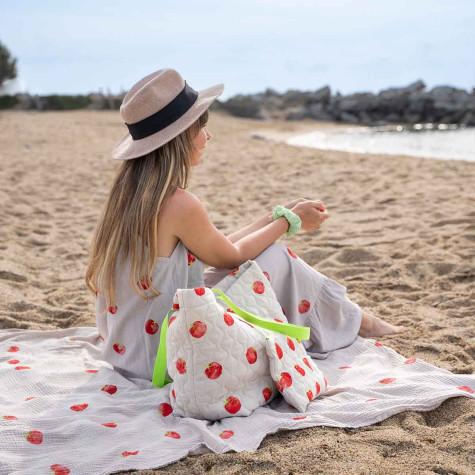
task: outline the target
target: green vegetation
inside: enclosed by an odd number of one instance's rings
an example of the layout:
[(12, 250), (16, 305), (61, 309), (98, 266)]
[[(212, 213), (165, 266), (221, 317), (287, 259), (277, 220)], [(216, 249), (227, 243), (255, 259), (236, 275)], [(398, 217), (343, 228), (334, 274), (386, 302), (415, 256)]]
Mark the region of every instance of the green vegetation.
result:
[(16, 65), (17, 58), (11, 58), (10, 53), (6, 47), (0, 42), (0, 88), (6, 80), (16, 78), (17, 74)]
[(17, 104), (19, 103), (19, 99), (15, 96), (6, 95), (4, 96), (0, 96), (0, 110), (3, 109), (7, 109), (12, 108)]
[(77, 95), (78, 96), (58, 95), (50, 95), (48, 96), (39, 96), (38, 100), (39, 100), (41, 110), (71, 110), (83, 108), (90, 104), (92, 102), (89, 96)]

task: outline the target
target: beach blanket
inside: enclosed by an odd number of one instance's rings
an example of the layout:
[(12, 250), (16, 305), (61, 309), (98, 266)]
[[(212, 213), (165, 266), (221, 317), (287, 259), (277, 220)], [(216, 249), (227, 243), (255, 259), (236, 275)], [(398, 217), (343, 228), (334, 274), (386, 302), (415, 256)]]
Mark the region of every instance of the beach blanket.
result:
[(126, 379), (100, 358), (101, 341), (96, 327), (74, 327), (65, 329), (41, 331), (17, 329), (0, 330), (0, 474), (106, 474), (123, 470), (160, 468), (192, 454), (257, 450), (265, 436), (282, 429), (291, 430), (315, 426), (356, 427), (371, 425), (402, 411), (427, 411), (435, 408), (448, 398), (460, 396), (475, 398), (475, 376), (451, 373), (410, 355), (403, 356), (377, 340), (358, 337), (351, 345), (333, 352), (325, 360), (313, 360), (325, 374), (329, 387), (328, 392), (309, 403), (306, 413), (299, 413), (280, 396), (267, 405), (258, 408), (246, 417), (228, 417), (215, 422), (175, 416), (171, 413), (169, 385), (159, 389), (146, 379)]

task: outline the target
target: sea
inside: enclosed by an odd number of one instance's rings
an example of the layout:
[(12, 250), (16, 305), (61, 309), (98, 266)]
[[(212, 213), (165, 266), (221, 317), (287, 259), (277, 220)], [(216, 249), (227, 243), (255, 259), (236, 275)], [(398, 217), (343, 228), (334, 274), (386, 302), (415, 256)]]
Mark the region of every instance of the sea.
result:
[(395, 155), (406, 155), (445, 160), (454, 160), (475, 161), (475, 127), (460, 126), (455, 124), (429, 124), (399, 125), (394, 125), (375, 127), (351, 127), (347, 129), (324, 131), (316, 131), (291, 137), (285, 141), (291, 145), (305, 146), (313, 148), (363, 153)]

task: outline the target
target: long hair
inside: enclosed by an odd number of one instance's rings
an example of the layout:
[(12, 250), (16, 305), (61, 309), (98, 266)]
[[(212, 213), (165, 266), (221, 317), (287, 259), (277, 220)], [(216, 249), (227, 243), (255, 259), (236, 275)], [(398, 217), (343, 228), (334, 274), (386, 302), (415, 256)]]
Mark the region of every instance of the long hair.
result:
[[(173, 194), (177, 188), (187, 188), (190, 175), (194, 147), (192, 140), (207, 123), (209, 114), (207, 109), (190, 127), (173, 139), (156, 150), (137, 158), (123, 161), (116, 171), (108, 197), (94, 232), (89, 252), (89, 260), (85, 276), (86, 285), (90, 292), (96, 296), (100, 291), (108, 303), (103, 313), (106, 313), (109, 306), (114, 305), (115, 275), (116, 261), (120, 250), (119, 269), (131, 254), (131, 268), (129, 278), (129, 285), (136, 294), (147, 301), (162, 294), (154, 285), (150, 278), (158, 256), (157, 241), (158, 217), (165, 203)], [(151, 291), (151, 295), (146, 294), (145, 290)]]

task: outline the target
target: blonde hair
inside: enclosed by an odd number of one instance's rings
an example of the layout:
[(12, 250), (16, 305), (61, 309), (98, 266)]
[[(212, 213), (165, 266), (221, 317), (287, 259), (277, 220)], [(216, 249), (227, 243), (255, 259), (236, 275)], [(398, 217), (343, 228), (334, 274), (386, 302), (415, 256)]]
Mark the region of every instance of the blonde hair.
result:
[[(190, 127), (169, 142), (157, 149), (141, 157), (123, 161), (116, 172), (108, 197), (94, 232), (89, 252), (89, 260), (85, 276), (86, 286), (93, 295), (103, 291), (108, 303), (104, 312), (114, 303), (115, 289), (115, 268), (118, 255), (121, 250), (119, 269), (131, 254), (131, 268), (129, 278), (130, 287), (138, 295), (147, 301), (162, 294), (153, 284), (150, 279), (158, 255), (157, 242), (158, 216), (165, 203), (173, 194), (178, 187), (187, 188), (190, 175), (194, 147), (192, 140), (207, 123), (209, 114), (207, 109)], [(153, 294), (148, 296), (145, 290), (149, 290)], [(140, 252), (136, 249), (140, 240)]]

